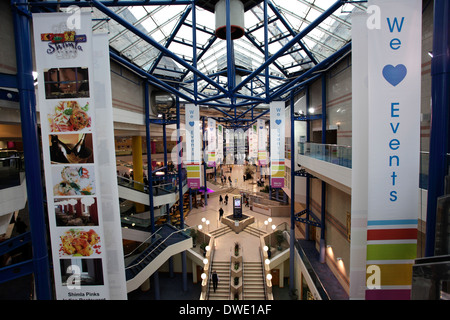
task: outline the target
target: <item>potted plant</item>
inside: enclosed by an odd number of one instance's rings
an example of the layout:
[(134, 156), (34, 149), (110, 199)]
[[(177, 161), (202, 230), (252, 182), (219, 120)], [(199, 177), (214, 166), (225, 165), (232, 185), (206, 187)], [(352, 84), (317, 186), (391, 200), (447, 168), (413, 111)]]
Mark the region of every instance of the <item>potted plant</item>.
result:
[(200, 249), (204, 252), (203, 253), (204, 258), (206, 255), (206, 248), (207, 244), (208, 243), (204, 242), (200, 245)]
[(193, 246), (195, 249), (196, 245), (196, 240), (198, 235), (196, 230), (194, 229), (190, 229), (190, 235), (192, 238), (193, 242)]
[(234, 267), (236, 271), (239, 269), (239, 262), (235, 262)]
[(234, 277), (234, 285), (237, 286), (239, 285), (239, 277)]
[(235, 248), (234, 246), (235, 256), (237, 256), (239, 255), (239, 243), (237, 242), (235, 242)]
[(278, 250), (282, 250), (281, 244), (283, 243), (284, 239), (284, 237), (281, 230), (277, 230), (276, 233), (276, 239), (278, 246)]

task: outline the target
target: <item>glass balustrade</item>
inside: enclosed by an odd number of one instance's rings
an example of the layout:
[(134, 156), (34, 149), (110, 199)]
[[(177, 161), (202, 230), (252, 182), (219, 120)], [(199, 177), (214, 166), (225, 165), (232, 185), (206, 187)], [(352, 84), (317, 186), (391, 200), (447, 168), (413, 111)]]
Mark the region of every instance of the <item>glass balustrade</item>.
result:
[(352, 148), (349, 146), (345, 146), (330, 144), (323, 144), (313, 143), (299, 142), (298, 145), (299, 154), (307, 156), (324, 161), (349, 168), (353, 167), (352, 166)]
[[(326, 144), (299, 142), (298, 145), (298, 154), (329, 162), (331, 163), (349, 168), (352, 168), (352, 148), (349, 146)], [(420, 151), (420, 158), (419, 185), (421, 189), (428, 190), (428, 180), (429, 158), (429, 152), (425, 151)], [(450, 153), (446, 156), (450, 161)]]

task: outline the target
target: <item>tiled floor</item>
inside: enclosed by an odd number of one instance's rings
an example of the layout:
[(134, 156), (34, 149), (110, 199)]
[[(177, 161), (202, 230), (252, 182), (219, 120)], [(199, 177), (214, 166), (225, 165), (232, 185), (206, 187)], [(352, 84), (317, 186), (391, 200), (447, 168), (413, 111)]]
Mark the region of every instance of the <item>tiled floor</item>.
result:
[[(211, 193), (206, 207), (194, 208), (185, 219), (185, 223), (190, 226), (202, 225), (203, 230), (210, 232), (225, 225), (219, 221), (219, 210), (222, 206), (225, 216), (233, 214), (233, 206), (230, 200), (233, 194), (238, 195), (240, 190), (251, 191), (259, 191), (260, 187), (257, 187), (256, 180), (259, 176), (259, 171), (257, 176), (251, 181), (243, 181), (243, 174), (244, 166), (234, 165), (231, 174), (226, 170), (225, 176), (231, 176), (233, 183), (233, 187), (236, 187), (235, 181), (237, 180), (237, 188), (232, 191), (232, 193), (228, 193), (229, 201), (227, 205), (219, 203), (219, 197), (216, 193)], [(214, 260), (223, 261), (228, 261), (234, 247), (235, 242), (239, 242), (242, 248), (244, 261), (260, 261), (260, 254), (259, 252), (260, 242), (259, 238), (246, 232), (241, 232), (237, 234), (234, 232), (230, 232), (222, 236), (216, 238), (216, 248)], [(271, 225), (265, 227), (264, 222), (269, 216), (252, 211), (247, 207), (243, 207), (243, 215), (253, 216), (256, 219), (252, 226), (262, 230), (270, 230)], [(230, 188), (229, 184), (222, 186), (220, 182), (217, 184), (208, 184), (209, 188), (214, 190), (219, 193)], [(290, 223), (289, 217), (272, 217), (272, 223), (276, 226), (284, 222)], [(210, 221), (209, 225), (202, 223), (202, 217)], [(222, 193), (223, 198), (227, 193)]]

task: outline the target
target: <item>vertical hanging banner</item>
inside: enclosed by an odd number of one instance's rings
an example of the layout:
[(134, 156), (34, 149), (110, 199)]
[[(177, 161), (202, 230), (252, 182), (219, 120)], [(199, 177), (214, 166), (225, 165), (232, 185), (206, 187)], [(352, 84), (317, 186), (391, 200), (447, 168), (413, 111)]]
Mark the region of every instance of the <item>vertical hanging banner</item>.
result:
[(222, 164), (224, 159), (223, 146), (223, 125), (219, 124), (217, 126), (217, 159), (216, 159), (218, 164)]
[(284, 188), (285, 156), (284, 148), (285, 146), (285, 103), (282, 101), (277, 101), (270, 104), (270, 128), (271, 132), (270, 139), (270, 146), (271, 176), (271, 188)]
[[(121, 229), (119, 215), (117, 184), (115, 180), (115, 164), (111, 94), (109, 74), (109, 63), (97, 65), (94, 60), (94, 49), (103, 53), (103, 60), (109, 61), (108, 41), (102, 40), (94, 46), (91, 15), (77, 11), (72, 15), (67, 13), (55, 13), (33, 14), (34, 41), (36, 65), (38, 76), (38, 90), (44, 169), (56, 299), (67, 299), (126, 299), (126, 288)], [(96, 74), (102, 74), (102, 84), (97, 83)], [(101, 96), (109, 93), (109, 98)]]
[(352, 178), (351, 201), (351, 231), (350, 254), (350, 282), (349, 299), (365, 300), (366, 286), (367, 212), (368, 184), (368, 92), (367, 84), (368, 68), (368, 62), (367, 57), (368, 53), (367, 20), (367, 15), (365, 11), (359, 10), (352, 13), (351, 21), (352, 23), (352, 132)]
[(186, 150), (186, 161), (187, 179), (188, 187), (193, 189), (197, 189), (201, 187), (200, 171), (201, 163), (201, 148), (199, 112), (199, 106), (192, 104), (186, 104), (185, 106)]
[(368, 137), (368, 182), (367, 255), (367, 280), (366, 299), (410, 299), (412, 276), (412, 266), (417, 252), (417, 231), (419, 199), (420, 112), (421, 76), (422, 0), (374, 0), (369, 3), (367, 24), (368, 30), (368, 105), (369, 132)]
[(258, 142), (257, 142), (258, 161), (259, 165), (264, 166), (268, 165), (267, 164), (267, 131), (265, 125), (265, 121), (261, 119), (258, 119), (257, 122)]
[(234, 130), (232, 129), (226, 129), (226, 158), (227, 164), (234, 164)]
[(245, 163), (246, 152), (245, 154), (245, 133), (243, 129), (239, 128), (234, 131), (235, 142), (236, 146), (236, 153), (235, 158), (236, 160), (236, 164), (241, 165)]
[(258, 140), (257, 127), (258, 127), (257, 123), (256, 123), (252, 125), (249, 131), (249, 157), (252, 161), (252, 163), (256, 163), (256, 161), (258, 153)]
[(216, 122), (213, 118), (208, 118), (208, 167), (215, 167), (216, 165), (216, 154), (217, 150), (216, 131)]

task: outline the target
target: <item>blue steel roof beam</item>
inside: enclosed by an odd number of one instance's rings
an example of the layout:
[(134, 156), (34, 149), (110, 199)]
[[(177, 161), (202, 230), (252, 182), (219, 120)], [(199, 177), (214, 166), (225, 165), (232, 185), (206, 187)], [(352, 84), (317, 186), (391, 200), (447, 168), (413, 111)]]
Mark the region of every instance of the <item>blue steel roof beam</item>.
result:
[[(255, 40), (251, 34), (245, 33), (246, 38), (262, 53), (264, 54), (264, 51), (260, 46)], [(287, 77), (288, 75), (283, 69), (277, 62), (272, 63), (274, 64), (281, 73)]]
[(289, 49), (306, 35), (310, 32), (318, 25), (331, 15), (340, 7), (344, 4), (340, 0), (335, 2), (332, 6), (322, 13), (316, 20), (306, 27), (277, 52), (274, 54), (265, 62), (254, 71), (239, 84), (234, 88), (234, 92), (236, 92), (246, 84), (249, 81), (277, 59), (285, 52)]
[[(284, 18), (274, 4), (270, 1), (269, 2), (269, 6), (284, 26), (289, 32), (292, 36), (296, 36), (296, 33), (291, 27), (287, 21)], [(300, 39), (298, 43), (302, 49), (309, 58), (315, 64), (317, 64), (317, 60), (315, 58), (311, 53), (306, 47), (303, 42)]]
[(228, 90), (229, 98), (231, 99), (231, 103), (234, 104), (235, 98), (231, 94), (236, 84), (236, 72), (235, 59), (233, 39), (231, 37), (231, 7), (230, 0), (226, 0), (226, 32), (227, 66)]
[(188, 63), (184, 60), (179, 57), (157, 42), (149, 37), (141, 31), (137, 29), (124, 19), (117, 15), (112, 11), (97, 0), (90, 0), (93, 6), (123, 26), (130, 29), (134, 33), (138, 36), (142, 38), (148, 43), (156, 48), (186, 68), (199, 76), (199, 77), (208, 82), (218, 89), (223, 92), (227, 92), (227, 90), (209, 78), (197, 69), (193, 67)]
[[(197, 31), (199, 31), (203, 32), (212, 36), (215, 36), (215, 34), (214, 30), (210, 29), (205, 26), (197, 26)], [(187, 22), (183, 22), (183, 25), (188, 26), (186, 27), (192, 28), (192, 23)]]
[[(182, 15), (178, 23), (171, 34), (165, 45), (165, 48), (168, 48), (176, 36), (182, 25), (188, 16), (191, 10), (191, 6), (188, 6), (185, 11)], [(161, 51), (157, 58), (149, 69), (148, 72), (152, 74), (164, 55), (162, 51)]]
[[(269, 27), (268, 20), (268, 0), (264, 0), (263, 4), (264, 10), (263, 9), (264, 21), (264, 55), (265, 61), (267, 61), (269, 57), (269, 49), (268, 32), (269, 34), (268, 25)], [(269, 92), (270, 88), (269, 75), (269, 64), (265, 69), (265, 98), (266, 98), (265, 102), (269, 102), (269, 96), (270, 98)]]
[[(262, 20), (261, 22), (259, 22), (254, 26), (252, 28), (248, 28), (247, 31), (250, 35), (253, 32), (258, 30), (264, 27), (264, 24)], [(277, 17), (273, 17), (268, 19), (268, 24), (270, 24), (277, 21), (278, 19)]]
[(271, 99), (275, 99), (288, 92), (288, 90), (291, 90), (294, 85), (316, 72), (320, 72), (320, 69), (327, 65), (329, 63), (333, 61), (346, 53), (351, 50), (351, 43), (348, 43), (325, 60), (324, 60), (298, 77), (281, 88), (271, 96)]
[[(105, 1), (99, 0), (103, 6), (110, 7), (119, 7), (126, 6), (124, 7), (135, 6), (143, 6), (160, 5), (158, 6), (167, 5), (190, 5), (194, 0), (135, 0), (131, 1), (127, 0), (109, 0)], [(29, 1), (25, 3), (16, 3), (14, 0), (13, 3), (19, 5), (23, 5), (35, 7), (67, 7), (73, 5), (80, 7), (90, 7), (92, 6), (91, 2), (94, 0), (86, 0), (84, 1), (75, 0), (71, 1), (43, 1), (37, 2)]]
[[(197, 59), (197, 60), (201, 60), (201, 59), (203, 56), (214, 43), (216, 41), (217, 37), (215, 36), (210, 38), (207, 44), (203, 49), (203, 51), (198, 54)], [(186, 77), (189, 72), (189, 70), (181, 77), (181, 81), (182, 80)], [(210, 76), (209, 74), (208, 76)]]
[[(175, 38), (172, 42), (184, 45), (189, 47), (193, 47), (193, 43), (190, 41), (185, 40), (187, 39), (181, 38), (180, 39)], [(199, 50), (203, 50), (203, 47), (197, 45), (197, 49)]]
[[(192, 10), (192, 19), (193, 23), (192, 32), (192, 49), (193, 55), (192, 53), (193, 58), (193, 62), (192, 66), (197, 69), (197, 40), (196, 15), (196, 9), (194, 1), (191, 6)], [(198, 83), (197, 78), (198, 80), (197, 74), (194, 73), (194, 84), (193, 82), (194, 88), (194, 101), (197, 102), (198, 98)]]
[(162, 81), (133, 64), (128, 61), (122, 57), (111, 51), (110, 52), (110, 57), (114, 60), (120, 63), (134, 71), (142, 76), (147, 78), (151, 84), (163, 90), (166, 90), (190, 102), (193, 102), (192, 98), (187, 96), (178, 90)]

